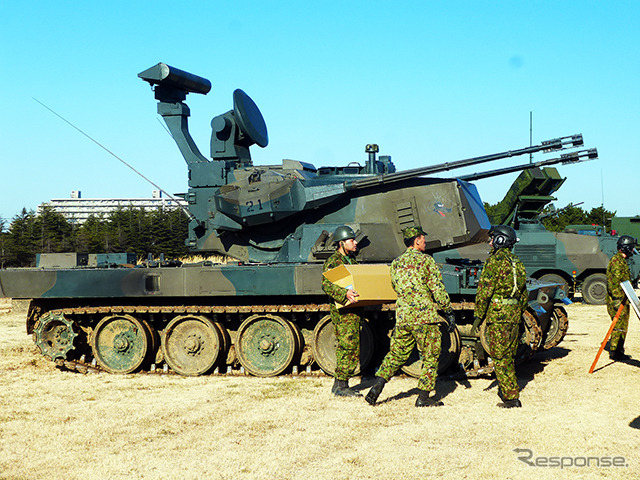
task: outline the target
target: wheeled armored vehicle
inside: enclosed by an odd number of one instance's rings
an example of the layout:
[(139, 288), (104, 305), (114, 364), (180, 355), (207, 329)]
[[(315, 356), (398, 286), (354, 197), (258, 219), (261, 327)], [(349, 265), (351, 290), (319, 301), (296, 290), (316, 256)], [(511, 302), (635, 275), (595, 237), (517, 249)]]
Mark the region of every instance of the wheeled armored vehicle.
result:
[[(607, 291), (606, 270), (610, 259), (616, 254), (619, 236), (604, 232), (603, 227), (568, 225), (563, 232), (552, 232), (546, 229), (541, 220), (560, 211), (543, 214), (543, 208), (555, 199), (552, 195), (565, 181), (553, 167), (532, 168), (521, 172), (501, 202), (496, 205), (492, 220), (493, 224), (508, 224), (515, 228), (519, 240), (513, 250), (524, 264), (528, 276), (547, 282), (559, 283), (569, 296), (581, 292), (583, 301), (590, 304), (605, 304)], [(434, 256), (436, 261), (444, 263), (449, 259), (471, 259), (483, 262), (488, 258), (488, 250), (485, 246), (476, 244), (437, 252)], [(632, 282), (636, 286), (640, 275), (640, 262), (630, 257), (629, 262)]]

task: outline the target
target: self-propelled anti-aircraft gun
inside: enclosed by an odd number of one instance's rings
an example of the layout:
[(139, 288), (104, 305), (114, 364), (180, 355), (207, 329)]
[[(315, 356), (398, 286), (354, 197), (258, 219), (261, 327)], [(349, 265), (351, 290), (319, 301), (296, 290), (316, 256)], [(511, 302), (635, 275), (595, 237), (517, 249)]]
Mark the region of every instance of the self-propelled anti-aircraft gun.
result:
[[(210, 159), (201, 154), (188, 131), (189, 108), (184, 102), (188, 93), (208, 93), (210, 81), (160, 63), (138, 75), (153, 86), (160, 112), (188, 165), (189, 190), (183, 195), (190, 222), (187, 243), (196, 252), (222, 253), (238, 261), (220, 265), (205, 263), (178, 266), (174, 263), (134, 268), (25, 269), (0, 271), (0, 295), (32, 299), (26, 324), (42, 354), (62, 365), (83, 370), (94, 368), (116, 373), (129, 373), (139, 369), (170, 370), (186, 375), (243, 370), (254, 375), (269, 376), (287, 372), (318, 371), (317, 367), (330, 374), (335, 366), (335, 339), (328, 313), (329, 306), (321, 288), (322, 261), (333, 252), (331, 234), (338, 225), (349, 224), (360, 236), (359, 262), (389, 262), (404, 250), (401, 232), (406, 226), (421, 225), (429, 232), (427, 247), (430, 251), (484, 241), (490, 224), (475, 186), (465, 180), (427, 177), (441, 172), (530, 153), (555, 152), (584, 145), (581, 134), (560, 138), (517, 150), (398, 172), (389, 156), (378, 156), (378, 146), (368, 144), (366, 164), (317, 168), (301, 161), (285, 160), (278, 166), (254, 166), (249, 152), (252, 145), (268, 146), (266, 122), (255, 104), (241, 89), (233, 92), (234, 109), (213, 118)], [(373, 358), (374, 352), (387, 338), (393, 323), (393, 309), (386, 306), (366, 309), (362, 336), (361, 363), (363, 367)], [(449, 272), (446, 281), (456, 280), (455, 299), (459, 324), (464, 325), (473, 301), (467, 271)], [(557, 163), (573, 163), (598, 156), (594, 149), (562, 153), (557, 157), (475, 175), (488, 176)], [(458, 330), (443, 338), (442, 370), (457, 363), (462, 353)], [(530, 295), (541, 308), (552, 308), (555, 296), (533, 288)], [(464, 367), (472, 366), (481, 347), (479, 342), (465, 353)]]

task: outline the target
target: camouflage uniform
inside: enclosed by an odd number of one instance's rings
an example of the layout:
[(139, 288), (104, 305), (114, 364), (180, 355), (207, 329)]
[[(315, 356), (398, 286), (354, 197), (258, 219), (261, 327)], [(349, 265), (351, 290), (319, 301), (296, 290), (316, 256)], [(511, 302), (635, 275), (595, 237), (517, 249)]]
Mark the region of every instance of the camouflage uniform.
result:
[[(340, 380), (347, 380), (355, 375), (359, 362), (360, 348), (361, 309), (357, 308), (339, 311), (334, 303), (347, 304), (347, 289), (330, 282), (323, 274), (322, 281), (323, 291), (331, 298), (330, 315), (334, 326), (337, 343), (336, 352), (336, 362), (335, 379)], [(337, 251), (325, 261), (323, 272), (342, 265), (357, 264), (356, 260), (350, 256), (346, 256)]]
[(519, 341), (519, 327), (523, 313), (527, 304), (526, 276), (524, 264), (507, 248), (493, 249), (481, 273), (476, 294), (474, 316), (481, 319), (485, 318), (487, 323), (485, 332), (489, 345), (489, 354), (493, 360), (496, 375), (504, 400), (513, 400), (519, 398), (519, 389), (516, 378), (514, 360)]
[(412, 248), (408, 249), (391, 263), (391, 283), (398, 296), (396, 307), (396, 324), (391, 339), (390, 350), (384, 359), (376, 375), (387, 381), (404, 365), (416, 344), (423, 357), (423, 363), (418, 389), (429, 392), (434, 390), (441, 347), (441, 334), (439, 324), (438, 308), (446, 312), (452, 312), (450, 300), (443, 283), (441, 273), (432, 257)]
[(606, 301), (608, 314), (613, 320), (621, 303), (626, 303), (613, 331), (610, 341), (610, 351), (613, 352), (619, 347), (623, 348), (628, 327), (630, 308), (624, 292), (621, 287), (620, 283), (631, 280), (629, 265), (622, 252), (618, 251), (611, 259), (608, 265), (606, 274), (607, 278), (607, 296)]

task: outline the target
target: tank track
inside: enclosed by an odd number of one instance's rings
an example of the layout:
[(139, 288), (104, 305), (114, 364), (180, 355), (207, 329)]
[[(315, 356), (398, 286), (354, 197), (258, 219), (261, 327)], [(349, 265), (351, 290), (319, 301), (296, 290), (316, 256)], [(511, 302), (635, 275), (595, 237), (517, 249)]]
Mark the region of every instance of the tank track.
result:
[[(47, 311), (46, 313), (72, 316), (95, 315), (109, 315), (121, 313), (128, 314), (210, 314), (219, 315), (269, 313), (301, 313), (330, 312), (330, 304), (305, 304), (303, 305), (245, 305), (205, 306), (201, 305), (181, 306), (110, 306), (65, 308)], [(58, 358), (55, 361), (57, 367), (85, 374), (90, 373), (109, 373), (96, 362), (95, 358), (89, 362), (85, 361), (87, 356), (83, 356), (77, 360)], [(162, 368), (157, 368), (154, 363), (149, 370), (136, 371), (136, 374), (178, 375), (165, 362)], [(209, 375), (248, 375), (242, 366), (235, 369), (229, 364), (225, 370), (221, 371), (220, 367), (216, 367)], [(313, 370), (307, 368), (298, 373), (298, 367), (294, 365), (292, 375), (319, 376), (327, 376), (321, 369)]]
[[(288, 314), (307, 316), (314, 314), (320, 315), (329, 313), (331, 305), (310, 303), (293, 305), (192, 305), (188, 306), (178, 305), (163, 305), (157, 306), (145, 305), (86, 306), (69, 308), (47, 309), (32, 305), (28, 315), (28, 331), (34, 334), (34, 342), (38, 343), (34, 327), (38, 327), (38, 322), (45, 314), (57, 316), (61, 315), (71, 319), (78, 328), (83, 330), (87, 338), (92, 334), (91, 322), (95, 326), (95, 318), (89, 322), (83, 321), (95, 316), (122, 314), (145, 315), (152, 319), (154, 315), (166, 316), (179, 315), (209, 315), (218, 320), (238, 316), (236, 323), (252, 314)], [(96, 361), (88, 351), (77, 358), (54, 358), (55, 365), (60, 368), (81, 373), (108, 373)], [(327, 376), (325, 372), (315, 364), (313, 356), (310, 352), (310, 342), (305, 334), (304, 343), (304, 350), (301, 355), (301, 361), (291, 367), (285, 375), (294, 377)], [(471, 378), (491, 375), (494, 370), (490, 357), (487, 362), (475, 361), (467, 365), (459, 364), (457, 371), (453, 368), (442, 376), (450, 379)], [(230, 364), (215, 367), (206, 375), (249, 375), (234, 357)], [(394, 303), (365, 310), (365, 317), (374, 318), (381, 316), (391, 319), (391, 328), (393, 324)], [(137, 374), (153, 374), (170, 375), (177, 374), (163, 361), (156, 363), (151, 363), (151, 367), (143, 370), (136, 370)], [(474, 302), (452, 302), (453, 310), (461, 312), (473, 312)], [(400, 370), (397, 375), (403, 375)]]
[[(77, 360), (69, 360), (58, 358), (54, 363), (58, 368), (83, 374), (94, 374), (105, 373), (109, 373), (94, 362), (88, 363), (83, 359)], [(443, 378), (450, 380), (458, 380), (466, 378), (478, 378), (484, 376), (490, 376), (494, 371), (494, 365), (491, 363), (484, 366), (477, 366), (473, 368), (462, 370), (444, 375)], [(328, 375), (321, 369), (315, 370), (307, 369), (300, 371), (294, 366), (292, 373), (279, 376), (296, 377), (327, 377)], [(246, 376), (250, 375), (242, 367), (239, 369), (233, 369), (229, 367), (226, 372), (220, 372), (218, 367), (207, 376)], [(136, 372), (136, 375), (152, 374), (159, 375), (179, 375), (169, 368), (164, 368), (158, 369), (154, 368), (150, 370), (144, 370)], [(400, 371), (394, 376), (409, 377), (409, 376)]]
[[(99, 317), (121, 314), (137, 315), (146, 318), (157, 316), (165, 318), (163, 324), (166, 328), (166, 318), (178, 315), (205, 315), (222, 322), (234, 318), (236, 325), (252, 314), (280, 314), (289, 319), (295, 318), (296, 315), (307, 316), (315, 314), (320, 317), (329, 314), (331, 306), (327, 303), (321, 304), (310, 303), (305, 304), (271, 305), (177, 305), (132, 305), (86, 306), (67, 308), (48, 309), (37, 304), (32, 304), (28, 314), (27, 331), (33, 334), (33, 338), (41, 353), (49, 359), (53, 359), (57, 367), (81, 373), (110, 373), (105, 368), (101, 367), (91, 353), (88, 339), (92, 333)], [(46, 316), (56, 318), (60, 317), (70, 319), (76, 329), (82, 329), (87, 340), (86, 351), (78, 358), (52, 358), (52, 354), (41, 347), (42, 342), (38, 335), (42, 328), (39, 321)], [(310, 342), (305, 338), (305, 345), (300, 364), (291, 366), (289, 376), (327, 376), (325, 372), (316, 365), (312, 370), (311, 366), (314, 362), (310, 352)], [(232, 354), (233, 359), (230, 365), (217, 366), (206, 375), (250, 375)], [(136, 370), (136, 374), (155, 374), (170, 375), (177, 374), (164, 362), (158, 362), (162, 365), (151, 363), (151, 368)], [(395, 305), (384, 305), (375, 312), (391, 312), (395, 310)]]

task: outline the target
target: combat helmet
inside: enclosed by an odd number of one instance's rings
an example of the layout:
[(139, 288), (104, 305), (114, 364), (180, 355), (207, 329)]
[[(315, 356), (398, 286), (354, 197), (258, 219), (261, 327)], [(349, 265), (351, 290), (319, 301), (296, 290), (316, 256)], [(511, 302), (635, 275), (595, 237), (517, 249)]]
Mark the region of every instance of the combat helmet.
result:
[(336, 243), (349, 239), (355, 239), (356, 237), (355, 233), (351, 227), (345, 225), (337, 227), (333, 234), (333, 242)]
[(637, 246), (637, 241), (634, 237), (627, 235), (622, 235), (617, 242), (617, 246), (618, 250), (622, 251), (627, 257), (631, 257), (634, 253), (638, 253), (635, 247)]
[(519, 241), (514, 230), (512, 227), (505, 225), (497, 225), (491, 227), (488, 233), (489, 236), (493, 238), (493, 245), (496, 249), (503, 248), (511, 248)]

